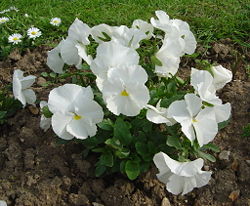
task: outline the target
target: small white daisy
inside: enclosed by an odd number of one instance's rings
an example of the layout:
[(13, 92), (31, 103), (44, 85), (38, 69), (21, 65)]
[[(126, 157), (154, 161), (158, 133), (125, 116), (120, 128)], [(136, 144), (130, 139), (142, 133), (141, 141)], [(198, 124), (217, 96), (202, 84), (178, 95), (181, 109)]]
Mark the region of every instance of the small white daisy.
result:
[(39, 31), (41, 30), (35, 27), (32, 27), (27, 30), (27, 35), (28, 35), (30, 39), (34, 39), (42, 35), (41, 31)]
[(21, 34), (15, 33), (11, 35), (8, 37), (8, 42), (10, 43), (17, 44), (21, 42), (22, 40), (21, 41), (22, 35)]
[(30, 16), (26, 13), (25, 12), (24, 17), (28, 17), (27, 18)]
[(52, 18), (50, 22), (51, 25), (58, 26), (61, 24), (61, 19), (57, 17), (53, 18)]
[(5, 17), (1, 17), (0, 20), (0, 24), (7, 23), (5, 22), (9, 21), (9, 18)]

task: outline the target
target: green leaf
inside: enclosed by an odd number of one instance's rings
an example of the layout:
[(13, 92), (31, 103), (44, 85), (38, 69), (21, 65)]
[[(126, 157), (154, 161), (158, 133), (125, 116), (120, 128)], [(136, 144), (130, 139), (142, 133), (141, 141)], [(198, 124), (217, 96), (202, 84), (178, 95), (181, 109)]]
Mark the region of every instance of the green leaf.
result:
[(227, 120), (223, 122), (220, 122), (218, 125), (218, 129), (220, 130), (224, 128), (229, 124), (230, 120), (230, 119)]
[(139, 176), (140, 172), (140, 166), (138, 162), (137, 161), (129, 160), (128, 160), (125, 165), (125, 171), (127, 175), (130, 180), (134, 180)]
[(151, 56), (151, 59), (152, 63), (158, 66), (162, 66), (162, 62), (154, 55), (155, 56)]
[(161, 107), (163, 107), (168, 108), (172, 102), (183, 99), (183, 98), (185, 94), (177, 94), (169, 98), (167, 97), (162, 99), (161, 103)]
[(4, 119), (7, 113), (7, 111), (0, 111), (0, 119)]
[(117, 118), (117, 119), (114, 126), (114, 137), (118, 138), (123, 145), (128, 145), (132, 141), (132, 137), (130, 131), (130, 129), (131, 125), (127, 122), (126, 122), (122, 119), (121, 118)]
[(96, 166), (95, 171), (95, 175), (96, 177), (100, 177), (101, 175), (105, 173), (106, 169), (107, 169), (106, 166), (101, 165), (97, 165), (99, 166)]
[(51, 118), (53, 114), (49, 109), (48, 106), (44, 106), (42, 109), (42, 114), (47, 118)]
[(201, 151), (198, 151), (198, 154), (201, 158), (206, 159), (212, 162), (216, 162), (216, 159), (213, 155), (205, 153)]
[(135, 147), (138, 154), (142, 157), (144, 161), (148, 161), (152, 160), (152, 156), (153, 150), (149, 150), (149, 149), (151, 145), (147, 143), (148, 144), (141, 142), (136, 142)]
[(56, 78), (57, 74), (53, 72), (52, 71), (49, 75), (51, 76), (49, 77)]
[(152, 126), (153, 124), (149, 121), (146, 119), (139, 119), (137, 118), (132, 121), (133, 128), (137, 130), (137, 132), (139, 128), (139, 130), (143, 130), (146, 133), (150, 133), (152, 130)]
[(122, 147), (121, 143), (120, 143), (119, 139), (111, 138), (113, 139), (110, 138), (106, 140), (105, 143), (107, 145), (115, 149), (121, 149)]
[(48, 77), (48, 73), (47, 72), (43, 72), (42, 71), (41, 76), (46, 77)]
[(136, 141), (135, 146), (137, 153), (141, 155), (142, 156), (143, 156), (148, 153), (147, 146), (148, 145), (142, 142), (137, 142)]
[(100, 157), (100, 164), (108, 167), (112, 167), (114, 163), (113, 156), (114, 155), (110, 152), (106, 152), (108, 153), (103, 153)]
[(103, 121), (97, 124), (99, 128), (100, 128), (107, 131), (112, 131), (113, 129), (113, 122), (109, 119), (104, 119)]
[(120, 169), (121, 173), (125, 174), (126, 173), (125, 170), (126, 160), (124, 160), (120, 162)]
[(217, 153), (218, 152), (220, 152), (220, 148), (218, 146), (211, 143), (209, 143), (201, 147), (201, 150), (209, 150), (213, 151)]
[(175, 147), (177, 149), (181, 149), (182, 147), (181, 143), (179, 138), (175, 136), (168, 136), (167, 141), (167, 145), (171, 147)]
[(118, 158), (123, 159), (128, 157), (130, 153), (130, 150), (126, 148), (122, 148), (124, 149), (118, 150), (116, 151), (115, 154)]

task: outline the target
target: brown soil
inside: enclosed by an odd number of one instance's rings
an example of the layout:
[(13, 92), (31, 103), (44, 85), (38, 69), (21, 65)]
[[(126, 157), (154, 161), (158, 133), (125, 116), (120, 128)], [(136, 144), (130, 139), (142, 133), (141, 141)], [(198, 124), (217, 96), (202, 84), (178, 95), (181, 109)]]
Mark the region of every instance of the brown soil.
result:
[[(40, 117), (36, 109), (29, 107), (22, 110), (9, 120), (7, 125), (1, 126), (0, 131), (0, 200), (5, 200), (9, 206), (112, 206), (193, 206), (250, 206), (250, 145), (249, 138), (242, 138), (242, 132), (243, 126), (250, 122), (250, 82), (245, 72), (246, 66), (250, 62), (246, 52), (241, 48), (234, 45), (227, 39), (219, 43), (215, 43), (212, 48), (207, 51), (200, 47), (199, 49), (204, 55), (204, 59), (215, 61), (234, 71), (234, 80), (225, 87), (220, 93), (221, 98), (226, 102), (231, 102), (233, 109), (232, 119), (230, 124), (218, 134), (214, 142), (219, 145), (222, 151), (217, 157), (217, 162), (213, 164), (207, 163), (210, 169), (214, 171), (209, 185), (195, 190), (184, 196), (175, 196), (167, 192), (162, 184), (154, 177), (158, 170), (154, 167), (135, 181), (130, 181), (119, 174), (96, 179), (93, 175), (95, 159), (93, 155), (84, 160), (81, 154), (83, 147), (80, 143), (70, 142), (66, 144), (59, 144), (55, 134), (50, 130), (45, 133), (39, 128)], [(0, 62), (0, 78), (2, 86), (11, 82), (13, 69), (20, 69), (29, 74), (39, 75), (42, 71), (49, 71), (45, 64), (47, 47), (40, 47), (22, 54), (14, 50), (7, 60)], [(34, 88), (39, 94), (39, 99), (46, 99), (49, 89), (40, 86), (39, 81), (44, 83), (45, 79), (40, 78)], [(186, 68), (195, 66), (194, 62), (184, 60), (180, 73), (185, 73)]]

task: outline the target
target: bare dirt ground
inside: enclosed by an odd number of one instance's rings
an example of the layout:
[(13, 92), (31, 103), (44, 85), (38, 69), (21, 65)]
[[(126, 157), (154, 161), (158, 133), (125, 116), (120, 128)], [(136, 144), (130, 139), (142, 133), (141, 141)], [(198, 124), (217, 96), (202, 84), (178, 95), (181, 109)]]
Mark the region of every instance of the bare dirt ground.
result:
[[(214, 142), (220, 147), (222, 152), (217, 154), (217, 162), (213, 164), (207, 163), (210, 169), (214, 171), (209, 185), (195, 190), (184, 196), (175, 196), (167, 192), (162, 184), (156, 178), (157, 169), (153, 166), (151, 170), (135, 181), (130, 181), (123, 176), (118, 174), (101, 178), (95, 178), (94, 173), (95, 156), (91, 155), (84, 160), (82, 156), (83, 145), (72, 141), (67, 144), (60, 144), (51, 129), (45, 133), (39, 128), (40, 115), (38, 108), (27, 107), (8, 120), (8, 124), (0, 127), (0, 200), (5, 200), (9, 206), (116, 206), (206, 206), (250, 206), (250, 138), (242, 138), (242, 130), (245, 125), (250, 122), (250, 82), (246, 73), (246, 67), (250, 62), (250, 55), (243, 48), (233, 45), (230, 40), (224, 40), (212, 45), (212, 48), (206, 51), (201, 47), (197, 49), (204, 53), (204, 58), (221, 64), (234, 72), (234, 80), (218, 93), (224, 102), (231, 102), (233, 110), (230, 124), (218, 134)], [(40, 47), (21, 53), (13, 51), (6, 60), (0, 62), (0, 73), (1, 87), (12, 82), (13, 69), (20, 69), (29, 74), (33, 74), (39, 77), (34, 88), (40, 100), (46, 100), (47, 95), (51, 88), (40, 86), (47, 81), (39, 73), (50, 70), (46, 67), (47, 47)], [(195, 62), (184, 59), (179, 73), (186, 73)]]

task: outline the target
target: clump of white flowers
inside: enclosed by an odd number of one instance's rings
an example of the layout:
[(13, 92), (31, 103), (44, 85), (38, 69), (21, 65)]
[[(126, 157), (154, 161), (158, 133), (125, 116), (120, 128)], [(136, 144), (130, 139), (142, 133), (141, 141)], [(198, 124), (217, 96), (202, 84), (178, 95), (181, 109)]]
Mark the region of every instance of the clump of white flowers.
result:
[(22, 39), (22, 35), (17, 33), (15, 33), (11, 35), (8, 37), (8, 42), (14, 44), (18, 44), (23, 41), (20, 39)]
[(50, 21), (50, 24), (54, 26), (59, 26), (61, 23), (61, 19), (57, 17), (54, 17), (56, 18), (52, 18)]
[(32, 39), (36, 39), (36, 38), (41, 36), (42, 34), (42, 33), (39, 28), (33, 27), (32, 27), (28, 29), (27, 32), (28, 38)]
[[(210, 71), (192, 68), (190, 82), (192, 89), (180, 97), (174, 99), (165, 107), (167, 98), (161, 95), (155, 99), (150, 80), (152, 75), (155, 79), (167, 81), (175, 78), (179, 67), (181, 57), (186, 54), (193, 54), (196, 48), (197, 42), (187, 23), (177, 19), (172, 19), (163, 11), (155, 11), (157, 19), (152, 17), (150, 23), (138, 19), (134, 21), (131, 28), (124, 25), (118, 26), (110, 26), (106, 24), (101, 24), (91, 28), (80, 20), (76, 18), (68, 31), (68, 36), (59, 43), (57, 47), (48, 52), (47, 65), (55, 72), (60, 74), (64, 73), (64, 64), (73, 65), (78, 69), (82, 70), (82, 62), (86, 63), (96, 78), (95, 82), (109, 113), (114, 114), (114, 118), (118, 116), (133, 117), (143, 114), (150, 122), (157, 124), (163, 124), (167, 127), (179, 125), (179, 130), (183, 133), (180, 137), (189, 141), (191, 146), (202, 147), (212, 141), (218, 132), (218, 124), (228, 120), (231, 114), (231, 107), (230, 103), (223, 104), (221, 99), (217, 96), (216, 92), (232, 80), (232, 72), (221, 66), (211, 66)], [(66, 84), (52, 90), (49, 95), (48, 107), (52, 115), (51, 119), (42, 119), (41, 127), (45, 130), (49, 128), (51, 120), (52, 128), (59, 137), (68, 140), (75, 138), (80, 139), (85, 139), (96, 135), (98, 123), (102, 122), (104, 115), (103, 108), (94, 99), (94, 94), (91, 88), (72, 84)], [(201, 171), (204, 161), (200, 158), (193, 161), (177, 162), (163, 152), (156, 153), (153, 160), (160, 173), (157, 176), (159, 180), (166, 184), (166, 189), (174, 194), (186, 194), (194, 188), (206, 185), (211, 177), (211, 172)], [(146, 47), (144, 43), (152, 40), (158, 44), (154, 48), (154, 52), (151, 57), (152, 72), (145, 67), (151, 63), (142, 64), (148, 58), (143, 58), (139, 52)], [(90, 35), (98, 45), (93, 58), (89, 53), (88, 46), (91, 45)], [(157, 29), (163, 33), (163, 37), (159, 40), (153, 32)], [(53, 18), (50, 23), (54, 25), (59, 24), (59, 19)]]

